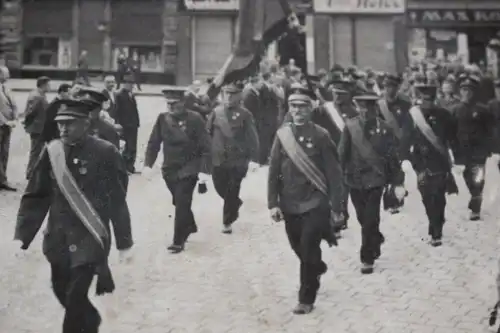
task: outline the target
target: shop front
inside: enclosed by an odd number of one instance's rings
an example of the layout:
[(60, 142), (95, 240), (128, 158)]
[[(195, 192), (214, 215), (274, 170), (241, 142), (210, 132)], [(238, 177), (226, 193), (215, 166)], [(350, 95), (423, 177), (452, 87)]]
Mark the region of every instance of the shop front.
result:
[(401, 70), (405, 63), (404, 54), (401, 50), (406, 50), (405, 37), (400, 33), (404, 23), (405, 0), (314, 0), (316, 43), (315, 50), (318, 68), (331, 68), (335, 63), (345, 66), (353, 64), (361, 68), (369, 67), (376, 70), (393, 72)]
[(117, 70), (118, 64), (118, 59), (120, 55), (138, 60), (141, 72), (148, 73), (162, 73), (164, 70), (164, 64), (162, 52), (164, 39), (163, 16), (165, 5), (163, 0), (144, 0), (139, 3), (137, 0), (113, 0), (111, 3), (111, 20), (110, 29), (111, 47), (111, 70)]
[(500, 37), (500, 1), (496, 0), (487, 1), (483, 0), (467, 1), (456, 1), (452, 2), (443, 0), (430, 2), (422, 0), (408, 0), (407, 23), (409, 28), (408, 55), (411, 63), (415, 63), (425, 59), (448, 63), (458, 62), (465, 63), (474, 63), (484, 68), (489, 68), (494, 74), (498, 76), (498, 54), (487, 46), (494, 39)]
[[(189, 65), (190, 71), (185, 71), (190, 77), (179, 78), (182, 82), (189, 83), (193, 80), (203, 80), (215, 76), (226, 60), (231, 53), (235, 38), (235, 34), (238, 6), (238, 0), (228, 0), (224, 1), (216, 0), (186, 0), (185, 3), (187, 11), (185, 14), (189, 17), (187, 29), (189, 30), (190, 40)], [(179, 59), (179, 62), (185, 62), (189, 59)]]
[(66, 69), (70, 68), (75, 59), (74, 58), (75, 46), (73, 36), (73, 1), (65, 1), (51, 0), (41, 1), (27, 0), (22, 2), (23, 8), (22, 13), (22, 64), (23, 68), (32, 69)]

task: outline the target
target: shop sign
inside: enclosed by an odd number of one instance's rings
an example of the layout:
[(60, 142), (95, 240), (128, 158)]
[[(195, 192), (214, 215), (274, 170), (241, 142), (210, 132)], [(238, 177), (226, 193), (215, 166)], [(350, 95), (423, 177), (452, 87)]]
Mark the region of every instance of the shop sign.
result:
[(500, 25), (500, 10), (489, 10), (485, 9), (483, 10), (463, 9), (459, 10), (447, 9), (439, 9), (435, 10), (410, 10), (407, 12), (408, 20), (411, 25), (448, 25), (452, 24), (459, 25)]
[(226, 10), (232, 10), (230, 11), (238, 10), (239, 6), (239, 0), (184, 0), (185, 5), (187, 10), (202, 11), (210, 11), (215, 10), (213, 11)]
[(364, 14), (402, 14), (405, 10), (405, 0), (314, 0), (314, 11), (318, 13), (324, 13), (339, 14), (343, 13)]

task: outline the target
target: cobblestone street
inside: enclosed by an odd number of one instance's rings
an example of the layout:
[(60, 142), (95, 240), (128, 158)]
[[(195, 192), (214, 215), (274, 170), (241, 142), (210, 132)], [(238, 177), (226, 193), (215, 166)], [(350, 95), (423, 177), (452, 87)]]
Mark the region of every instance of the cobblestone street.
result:
[[(384, 213), (381, 226), (387, 241), (374, 275), (362, 276), (359, 272), (359, 255), (360, 231), (352, 208), (350, 226), (337, 248), (324, 247), (323, 256), (330, 269), (323, 278), (315, 312), (298, 318), (290, 313), (297, 300), (298, 262), (288, 244), (283, 224), (274, 223), (268, 216), (266, 200), (266, 168), (248, 175), (243, 185), (241, 196), (244, 202), (239, 220), (230, 236), (221, 233), (221, 202), (211, 185), (207, 194), (195, 194), (194, 211), (200, 231), (190, 239), (183, 254), (171, 256), (165, 248), (171, 243), (173, 227), (173, 209), (170, 195), (161, 178), (158, 160), (155, 169), (155, 176), (151, 182), (140, 175), (131, 176), (128, 200), (132, 216), (135, 245), (133, 262), (129, 264), (118, 263), (116, 250), (112, 251), (111, 265), (117, 287), (113, 295), (94, 299), (103, 316), (102, 333), (164, 333), (168, 332), (219, 333), (307, 332), (344, 333), (468, 333), (489, 332), (487, 320), (488, 309), (496, 300), (495, 278), (498, 252), (498, 216), (500, 199), (486, 198), (483, 221), (475, 222), (468, 221), (467, 203), (468, 195), (463, 179), (457, 177), (461, 195), (449, 198), (444, 244), (441, 248), (431, 248), (425, 241), (427, 224), (413, 174), (406, 177), (410, 194), (402, 214), (391, 216)], [(23, 259), (15, 257), (17, 246), (12, 240), (20, 193), (0, 193), (0, 333), (59, 333), (63, 313), (50, 288), (49, 267), (41, 251), (41, 231)], [(29, 140), (21, 125), (13, 133), (9, 171), (10, 181), (23, 190)], [(156, 115), (164, 109), (162, 98), (140, 96), (141, 127), (139, 141), (139, 160), (143, 157), (145, 145)], [(489, 162), (485, 194), (490, 198), (495, 192), (500, 180), (498, 169)], [(24, 109), (27, 93), (17, 93), (16, 98), (20, 109)]]

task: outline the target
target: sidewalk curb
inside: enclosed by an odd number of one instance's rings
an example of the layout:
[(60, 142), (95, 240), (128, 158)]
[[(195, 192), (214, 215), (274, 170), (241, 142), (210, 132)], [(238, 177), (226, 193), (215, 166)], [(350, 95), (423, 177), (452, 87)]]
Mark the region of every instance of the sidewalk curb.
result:
[[(153, 92), (144, 92), (138, 91), (133, 94), (137, 96), (154, 97), (160, 97), (164, 96), (162, 93), (158, 92), (159, 93)], [(33, 91), (33, 89), (25, 88), (10, 88), (10, 91), (15, 92), (24, 92), (28, 93), (32, 91)], [(49, 93), (57, 93), (57, 90), (50, 90)]]

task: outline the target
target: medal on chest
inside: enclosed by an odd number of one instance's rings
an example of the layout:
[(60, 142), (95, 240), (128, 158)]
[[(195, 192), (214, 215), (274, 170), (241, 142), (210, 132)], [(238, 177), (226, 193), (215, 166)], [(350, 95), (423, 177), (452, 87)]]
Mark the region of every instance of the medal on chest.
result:
[(76, 159), (73, 159), (77, 161), (76, 165), (78, 165), (78, 171), (80, 175), (86, 175), (88, 171), (87, 166), (88, 162), (84, 160), (79, 160), (75, 158)]
[(308, 149), (312, 149), (314, 146), (312, 142), (312, 139), (311, 138), (307, 138), (306, 143), (307, 141), (306, 146)]
[(186, 130), (187, 126), (187, 125), (186, 121), (179, 121), (178, 124), (180, 128), (184, 131)]
[(239, 118), (240, 114), (239, 112), (235, 112), (232, 116), (232, 119), (235, 120)]

